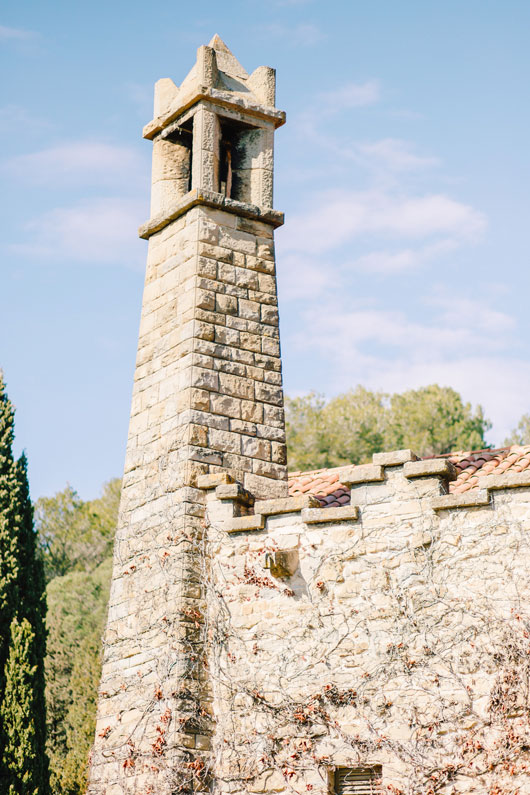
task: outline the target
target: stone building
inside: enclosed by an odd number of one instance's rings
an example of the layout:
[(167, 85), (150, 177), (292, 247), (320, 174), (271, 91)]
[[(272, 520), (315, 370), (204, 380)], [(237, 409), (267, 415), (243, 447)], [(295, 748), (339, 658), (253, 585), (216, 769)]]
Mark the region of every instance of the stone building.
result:
[(139, 230), (149, 245), (132, 408), (88, 795), (171, 795), (178, 792), (357, 794), (387, 792), (421, 795), (467, 792), (506, 795), (530, 793), (530, 582), (530, 448), (517, 447), (420, 460), (409, 449), (374, 455), (372, 464), (287, 476), (273, 231), (284, 219), (272, 206), (274, 131), (286, 118), (275, 106), (275, 72), (262, 66), (249, 75), (219, 38), (198, 49), (197, 62), (180, 87), (164, 78), (155, 87), (155, 118), (143, 131), (153, 143), (151, 219)]

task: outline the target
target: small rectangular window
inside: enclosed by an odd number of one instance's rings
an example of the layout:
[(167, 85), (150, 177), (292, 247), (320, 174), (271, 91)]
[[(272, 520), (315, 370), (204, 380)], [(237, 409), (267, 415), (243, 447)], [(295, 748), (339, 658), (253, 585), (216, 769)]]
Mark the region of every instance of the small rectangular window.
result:
[(334, 789), (335, 795), (380, 795), (382, 792), (381, 779), (382, 781), (382, 767), (378, 765), (353, 768), (337, 768), (335, 771), (335, 778)]

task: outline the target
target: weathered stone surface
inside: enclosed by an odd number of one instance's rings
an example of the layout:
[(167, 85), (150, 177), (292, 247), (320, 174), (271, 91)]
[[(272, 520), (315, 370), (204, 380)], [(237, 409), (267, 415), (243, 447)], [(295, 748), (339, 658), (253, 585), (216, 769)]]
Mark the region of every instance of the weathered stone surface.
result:
[(250, 492), (245, 489), (238, 483), (232, 483), (234, 484), (220, 485), (216, 488), (216, 497), (220, 500), (231, 500), (246, 505), (254, 505), (254, 497)]
[(219, 472), (200, 476), (197, 478), (197, 486), (202, 489), (215, 489), (220, 486), (228, 484), (234, 484), (234, 478), (229, 474), (225, 472)]
[(341, 476), (342, 483), (345, 485), (350, 485), (384, 480), (384, 470), (381, 465), (371, 464), (353, 466), (344, 472)]
[(374, 465), (387, 466), (397, 466), (409, 462), (419, 460), (415, 453), (408, 449), (407, 449), (388, 452), (382, 452), (373, 454), (372, 459)]
[(358, 517), (358, 506), (352, 505), (324, 508), (308, 508), (302, 509), (301, 514), (302, 521), (308, 524), (331, 522), (339, 522), (347, 520), (356, 520)]
[(259, 513), (254, 515), (245, 516), (231, 519), (227, 526), (227, 531), (231, 533), (239, 532), (260, 530), (264, 527), (265, 517)]
[(493, 474), (479, 478), (479, 487), (482, 489), (495, 489), (493, 490), (504, 489), (521, 488), (530, 486), (530, 472), (524, 471), (522, 472), (511, 472), (497, 475)]
[[(105, 644), (97, 733), (91, 764), (89, 795), (155, 793), (159, 795), (201, 789), (193, 778), (210, 752), (213, 725), (205, 706), (211, 699), (203, 634), (206, 560), (203, 540), (208, 523), (237, 522), (248, 531), (263, 525), (263, 518), (233, 517), (250, 508), (255, 497), (286, 497), (285, 436), (273, 240), (274, 229), (283, 222), (283, 215), (271, 207), (274, 127), (284, 120), (281, 112), (258, 98), (271, 95), (270, 73), (263, 73), (242, 96), (237, 89), (249, 77), (219, 39), (199, 50), (196, 68), (179, 88), (170, 80), (158, 84), (156, 104), (159, 116), (151, 130), (154, 135), (152, 217), (139, 231), (149, 245), (126, 461)], [(227, 146), (233, 154), (231, 184), (224, 171)], [(187, 766), (192, 752), (198, 768)]]
[(311, 495), (302, 495), (300, 496), (290, 497), (281, 499), (263, 500), (256, 501), (255, 506), (256, 512), (266, 515), (273, 515), (283, 513), (289, 513), (299, 511), (304, 508), (316, 508), (320, 507), (319, 501)]
[(462, 494), (449, 494), (431, 498), (431, 506), (435, 511), (463, 507), (484, 506), (489, 504), (490, 498), (487, 489), (472, 489)]
[(403, 473), (407, 478), (428, 477), (438, 476), (448, 480), (452, 480), (456, 479), (457, 475), (456, 469), (452, 463), (446, 459), (426, 459), (428, 460), (414, 461), (404, 464)]

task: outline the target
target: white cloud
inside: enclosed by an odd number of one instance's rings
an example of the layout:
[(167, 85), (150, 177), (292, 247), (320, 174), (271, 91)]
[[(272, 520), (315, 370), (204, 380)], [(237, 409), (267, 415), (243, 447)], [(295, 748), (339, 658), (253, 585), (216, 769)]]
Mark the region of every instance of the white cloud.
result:
[(428, 320), (420, 321), (400, 310), (364, 307), (362, 302), (339, 300), (314, 302), (301, 316), (299, 330), (292, 334), (288, 344), (297, 356), (303, 356), (310, 338), (312, 361), (326, 360), (333, 375), (326, 387), (330, 394), (345, 390), (359, 383), (371, 388), (393, 392), (434, 383), (451, 386), (461, 392), (465, 400), (482, 404), (495, 425), (489, 437), (499, 445), (528, 407), (527, 396), (530, 390), (530, 363), (514, 355), (515, 323), (513, 318), (486, 302), (464, 296), (452, 297), (448, 294), (425, 297), (424, 306), (435, 308)]
[(403, 249), (396, 251), (388, 250), (372, 251), (368, 254), (364, 254), (349, 265), (350, 268), (371, 273), (395, 274), (420, 268), (438, 257), (451, 251), (458, 247), (458, 241), (445, 238), (429, 245)]
[(0, 131), (5, 131), (12, 133), (16, 128), (18, 132), (21, 127), (26, 127), (33, 135), (36, 130), (41, 130), (52, 126), (49, 122), (42, 119), (37, 118), (26, 109), (18, 105), (12, 104), (0, 107)]
[(23, 29), (20, 29), (3, 26), (0, 25), (0, 41), (16, 40), (17, 41), (26, 41), (33, 38), (37, 35), (35, 32)]
[(133, 148), (103, 142), (82, 140), (62, 143), (40, 151), (15, 157), (4, 164), (4, 169), (14, 177), (34, 183), (41, 184), (108, 185), (112, 186), (136, 183), (147, 173), (147, 161)]
[(53, 209), (26, 224), (27, 242), (10, 246), (11, 250), (17, 254), (37, 259), (56, 260), (98, 265), (105, 264), (118, 265), (143, 270), (145, 262), (145, 246), (138, 241), (137, 228), (144, 218), (146, 211), (142, 203), (120, 198), (101, 198), (82, 202), (75, 206)]
[(373, 79), (360, 83), (350, 82), (329, 91), (321, 93), (318, 98), (320, 105), (324, 105), (328, 111), (332, 111), (339, 112), (344, 109), (359, 107), (376, 104), (380, 99), (380, 84), (378, 80)]
[(440, 194), (418, 196), (398, 195), (385, 191), (374, 189), (366, 192), (338, 191), (324, 192), (315, 197), (313, 207), (304, 213), (292, 219), (281, 239), (282, 250), (299, 253), (322, 254), (363, 236), (376, 234), (402, 239), (420, 240), (435, 236), (447, 236), (461, 240), (474, 240), (483, 232), (486, 223), (483, 215), (470, 206)]
[(368, 163), (395, 171), (410, 171), (438, 165), (440, 161), (436, 157), (416, 155), (410, 143), (399, 139), (388, 138), (373, 142), (356, 144), (360, 154), (365, 156)]

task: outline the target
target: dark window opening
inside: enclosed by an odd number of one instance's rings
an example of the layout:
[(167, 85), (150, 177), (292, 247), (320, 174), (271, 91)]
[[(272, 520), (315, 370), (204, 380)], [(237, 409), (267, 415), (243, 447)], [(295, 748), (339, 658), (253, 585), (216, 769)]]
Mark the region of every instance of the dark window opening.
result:
[(248, 203), (251, 201), (251, 183), (252, 159), (256, 152), (256, 136), (260, 136), (260, 130), (247, 124), (226, 119), (221, 119), (221, 136), (219, 156), (219, 192), (228, 198)]
[(379, 765), (368, 766), (355, 768), (336, 768), (335, 775), (334, 789), (335, 795), (381, 795), (382, 791), (381, 781), (382, 779), (382, 767)]

